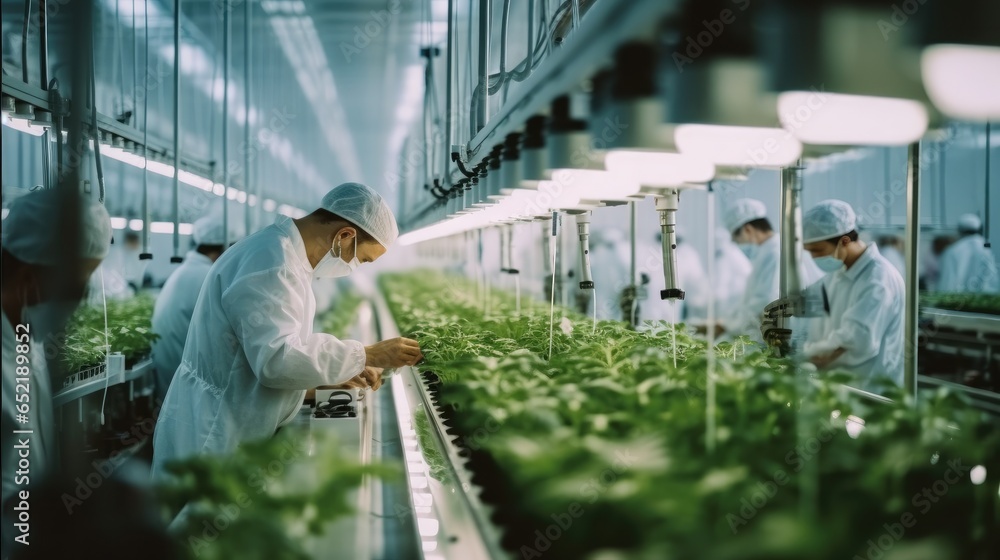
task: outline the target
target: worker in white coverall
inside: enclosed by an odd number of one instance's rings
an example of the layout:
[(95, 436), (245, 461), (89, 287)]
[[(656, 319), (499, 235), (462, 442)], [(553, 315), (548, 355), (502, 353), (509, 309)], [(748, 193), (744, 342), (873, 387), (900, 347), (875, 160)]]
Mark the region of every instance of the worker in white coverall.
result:
[[(168, 278), (156, 300), (152, 316), (152, 330), (158, 337), (152, 344), (151, 352), (155, 375), (155, 398), (158, 403), (163, 401), (171, 380), (179, 366), (190, 322), (202, 287), (211, 267), (224, 252), (227, 239), (221, 218), (213, 215), (201, 218), (194, 223), (192, 233), (194, 248), (188, 251), (183, 262)], [(234, 230), (227, 240), (231, 243), (236, 241), (237, 235)]]
[[(2, 464), (3, 558), (9, 557), (17, 533), (9, 516), (22, 491), (29, 491), (28, 484), (39, 482), (57, 463), (57, 446), (51, 386), (46, 360), (45, 344), (54, 342), (53, 336), (63, 328), (84, 295), (89, 277), (108, 253), (111, 240), (110, 216), (102, 205), (79, 200), (81, 210), (79, 235), (68, 237), (62, 229), (52, 225), (58, 218), (65, 195), (54, 189), (30, 192), (13, 201), (2, 229), (2, 360)], [(67, 271), (79, 272), (78, 278), (66, 278)], [(66, 261), (75, 254), (78, 260), (74, 264)], [(29, 468), (21, 468), (20, 460)]]
[(982, 222), (975, 214), (967, 214), (960, 217), (958, 227), (960, 239), (946, 249), (940, 258), (940, 278), (937, 290), (943, 292), (988, 293), (1000, 293), (1000, 276), (991, 250), (985, 247), (985, 240), (982, 234)]
[(876, 243), (866, 244), (858, 238), (856, 216), (850, 205), (840, 200), (825, 200), (809, 210), (803, 217), (804, 248), (811, 254), (816, 264), (827, 273), (821, 281), (829, 311), (827, 316), (814, 321), (803, 349), (804, 356), (820, 369), (839, 370), (855, 374), (858, 388), (879, 393), (880, 379), (902, 385), (903, 360), (904, 283), (896, 268), (879, 253)]
[(165, 466), (170, 461), (198, 455), (229, 453), (243, 442), (268, 438), (295, 417), (309, 388), (347, 383), (377, 389), (381, 383), (381, 368), (413, 365), (423, 358), (416, 340), (397, 338), (366, 346), (357, 341), (341, 340), (329, 334), (313, 332), (315, 301), (311, 286), (313, 278), (346, 276), (362, 263), (370, 263), (382, 256), (399, 235), (394, 216), (382, 197), (369, 187), (355, 183), (346, 183), (332, 189), (323, 199), (320, 208), (300, 219), (281, 217), (272, 225), (244, 239), (223, 254), (210, 271), (194, 311), (181, 362), (162, 405), (154, 435), (153, 477), (167, 477)]
[[(780, 238), (771, 226), (764, 203), (756, 199), (744, 198), (735, 201), (727, 208), (724, 219), (733, 241), (750, 260), (752, 269), (743, 296), (732, 317), (724, 322), (719, 330), (736, 335), (747, 335), (756, 342), (763, 342), (760, 330), (761, 316), (766, 306), (778, 298), (780, 278)], [(823, 273), (803, 251), (799, 259), (800, 285), (806, 287), (821, 279)]]

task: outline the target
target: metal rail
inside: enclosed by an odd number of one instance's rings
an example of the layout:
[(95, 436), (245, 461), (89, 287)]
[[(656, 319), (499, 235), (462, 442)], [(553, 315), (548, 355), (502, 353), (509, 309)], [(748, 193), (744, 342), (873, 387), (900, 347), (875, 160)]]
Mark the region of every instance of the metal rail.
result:
[[(481, 502), (480, 487), (472, 483), (472, 475), (441, 418), (439, 409), (430, 389), (416, 368), (407, 367), (399, 370), (391, 380), (396, 399), (399, 426), (407, 459), (410, 509), (414, 514), (425, 545), (435, 536), (433, 557), (451, 560), (471, 560), (505, 558), (509, 557), (500, 544), (500, 529), (489, 519), (493, 510)], [(438, 481), (426, 473), (418, 474), (411, 470), (411, 453), (420, 454), (410, 423), (414, 414), (425, 414), (430, 423), (433, 442), (437, 452), (447, 459), (449, 472), (444, 481)], [(381, 295), (377, 294), (374, 300), (381, 339), (400, 335)], [(421, 527), (421, 521), (433, 520), (437, 528), (434, 535), (424, 533), (428, 526)], [(416, 504), (418, 497), (424, 501)]]

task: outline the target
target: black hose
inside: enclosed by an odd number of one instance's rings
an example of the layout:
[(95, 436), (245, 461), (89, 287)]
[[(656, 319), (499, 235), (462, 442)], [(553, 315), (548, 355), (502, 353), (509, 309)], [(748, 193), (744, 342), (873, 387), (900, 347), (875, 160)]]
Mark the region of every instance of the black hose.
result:
[(91, 107), (92, 131), (94, 146), (95, 162), (99, 192), (99, 202), (103, 205), (105, 197), (105, 183), (101, 155), (101, 136), (98, 121), (98, 115), (96, 105), (96, 67), (95, 38), (91, 30), (91, 40), (90, 44), (91, 50)]
[(31, 0), (25, 0), (24, 7), (24, 17), (22, 31), (22, 53), (22, 76), (23, 82), (27, 84), (29, 80), (28, 63), (28, 48), (27, 48), (31, 8)]

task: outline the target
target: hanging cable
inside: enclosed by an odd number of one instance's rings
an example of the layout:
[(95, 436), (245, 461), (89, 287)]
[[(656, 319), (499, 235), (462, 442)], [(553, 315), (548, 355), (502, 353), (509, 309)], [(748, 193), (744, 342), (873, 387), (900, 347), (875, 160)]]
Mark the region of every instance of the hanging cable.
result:
[(505, 103), (509, 84), (509, 80), (504, 79), (507, 75), (506, 67), (507, 63), (509, 17), (511, 0), (504, 0), (502, 15), (501, 30), (500, 61), (500, 73), (502, 86), (501, 89), (501, 100), (500, 98), (501, 107)]

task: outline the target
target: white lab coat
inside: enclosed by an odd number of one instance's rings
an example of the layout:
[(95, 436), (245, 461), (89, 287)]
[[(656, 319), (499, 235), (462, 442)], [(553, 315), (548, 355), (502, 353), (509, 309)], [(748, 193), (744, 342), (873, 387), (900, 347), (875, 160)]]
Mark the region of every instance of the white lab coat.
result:
[[(752, 270), (751, 262), (730, 240), (722, 243), (717, 239), (711, 295), (715, 302), (715, 319), (724, 323), (736, 314), (745, 292), (747, 282)], [(689, 298), (687, 318), (703, 321), (707, 320), (709, 297), (707, 293), (699, 298)], [(696, 278), (689, 281), (688, 286), (695, 282), (702, 286), (707, 278), (707, 269), (703, 278)]]
[[(23, 329), (17, 332), (4, 312), (2, 316), (2, 427), (2, 487), (2, 497), (4, 518), (3, 557), (9, 556), (13, 535), (12, 519), (7, 517), (15, 504), (7, 504), (8, 500), (17, 496), (18, 491), (27, 489), (24, 480), (18, 480), (18, 464), (22, 450), (21, 443), (27, 440), (28, 446), (26, 459), (30, 462), (27, 477), (35, 485), (41, 480), (55, 460), (56, 446), (51, 384), (41, 343), (31, 339), (28, 365), (19, 366), (28, 368), (28, 393), (17, 389), (18, 382), (17, 345), (25, 343), (17, 339), (23, 334)], [(27, 395), (27, 423), (17, 422), (18, 408), (18, 395)], [(28, 434), (14, 434), (15, 430), (33, 432)]]
[(995, 260), (990, 250), (984, 247), (984, 238), (980, 235), (967, 235), (954, 243), (945, 250), (940, 259), (940, 278), (937, 290), (943, 292), (1000, 293), (1000, 278)]
[(152, 345), (152, 359), (155, 371), (157, 401), (162, 401), (165, 396), (171, 380), (180, 363), (189, 326), (201, 289), (213, 263), (209, 257), (192, 250), (187, 253), (184, 261), (166, 281), (156, 301), (152, 317), (152, 331), (160, 336)]
[(342, 383), (363, 372), (366, 360), (365, 346), (359, 341), (340, 340), (328, 334), (313, 332), (315, 301), (311, 286), (313, 274), (301, 235), (291, 219), (281, 216), (274, 224), (254, 234), (227, 250), (212, 268), (202, 288), (188, 332), (182, 360), (167, 393), (154, 434), (153, 477), (163, 478), (167, 461), (203, 454), (224, 454), (232, 451), (242, 442), (267, 438), (293, 419), (302, 404), (306, 389)]
[[(780, 285), (780, 239), (778, 235), (774, 235), (766, 241), (758, 246), (751, 262), (752, 270), (748, 278), (742, 300), (732, 318), (724, 322), (727, 332), (735, 335), (749, 335), (753, 341), (763, 343), (760, 327), (762, 314), (766, 306), (778, 298)], [(800, 286), (804, 288), (818, 281), (823, 275), (822, 271), (817, 267), (808, 253), (802, 250), (799, 257)]]
[(905, 278), (905, 257), (899, 250), (894, 247), (886, 247), (881, 252), (884, 258), (899, 272), (900, 276)]
[(822, 280), (830, 307), (829, 316), (814, 320), (803, 350), (807, 358), (827, 353), (842, 347), (847, 351), (828, 367), (832, 370), (846, 370), (856, 375), (859, 389), (874, 391), (873, 381), (881, 377), (888, 378), (901, 386), (903, 375), (903, 358), (904, 284), (902, 278), (892, 265), (879, 252), (876, 244), (872, 243), (850, 269), (842, 268), (825, 276)]

